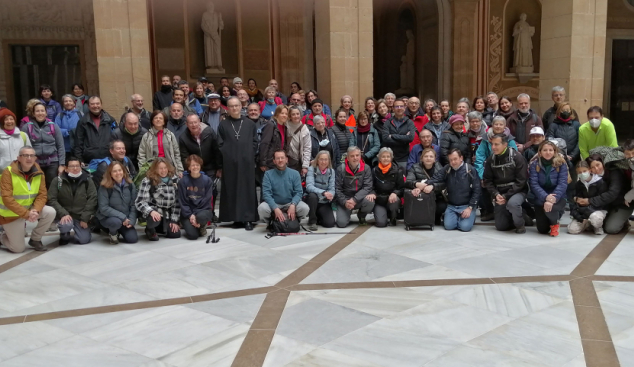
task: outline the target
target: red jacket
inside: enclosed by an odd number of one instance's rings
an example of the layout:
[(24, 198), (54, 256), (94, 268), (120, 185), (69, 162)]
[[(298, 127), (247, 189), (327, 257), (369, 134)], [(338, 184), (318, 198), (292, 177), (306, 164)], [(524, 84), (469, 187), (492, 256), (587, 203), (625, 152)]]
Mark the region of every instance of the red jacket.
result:
[[(303, 116), (302, 120), (301, 120), (303, 124), (306, 124), (310, 126), (314, 126), (313, 120), (314, 116), (312, 112), (310, 114), (306, 115)], [(333, 125), (333, 121), (331, 117), (323, 113), (320, 115), (324, 118), (325, 122), (326, 128), (331, 128)]]
[(422, 130), (424, 126), (429, 120), (428, 116), (425, 114), (423, 115), (416, 115), (416, 117), (412, 118), (411, 118), (414, 123), (415, 127), (416, 127), (417, 133), (415, 136), (413, 141), (411, 142), (409, 147), (410, 151), (411, 151), (413, 147), (421, 143), (420, 140), (419, 135)]
[[(275, 97), (274, 100), (275, 104), (278, 106), (284, 103), (280, 97)], [(265, 101), (262, 101), (258, 102), (258, 104), (260, 107), (261, 112), (263, 111), (267, 102)]]

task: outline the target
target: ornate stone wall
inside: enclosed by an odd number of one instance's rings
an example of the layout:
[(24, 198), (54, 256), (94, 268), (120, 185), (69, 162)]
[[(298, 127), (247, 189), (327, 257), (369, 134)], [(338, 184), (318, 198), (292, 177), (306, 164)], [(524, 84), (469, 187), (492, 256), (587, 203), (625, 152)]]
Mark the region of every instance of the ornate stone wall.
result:
[[(47, 43), (72, 44), (80, 44), (83, 54), (84, 80), (82, 80), (88, 94), (99, 94), (99, 82), (92, 1), (62, 0), (0, 0), (0, 9), (5, 9), (0, 14), (0, 65), (0, 99), (8, 100), (12, 108), (16, 107), (11, 105), (13, 97), (13, 86), (11, 82), (11, 68), (9, 50), (9, 44), (43, 44)], [(18, 115), (24, 106), (17, 106)], [(59, 95), (71, 91), (59, 91)]]

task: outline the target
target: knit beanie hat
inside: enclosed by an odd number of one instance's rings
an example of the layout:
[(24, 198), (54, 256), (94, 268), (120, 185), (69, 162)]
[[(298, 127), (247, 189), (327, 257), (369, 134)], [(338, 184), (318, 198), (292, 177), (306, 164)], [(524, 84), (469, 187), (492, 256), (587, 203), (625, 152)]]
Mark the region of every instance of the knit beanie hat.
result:
[(465, 121), (464, 117), (461, 115), (459, 114), (455, 114), (451, 116), (449, 120), (449, 124), (452, 125), (457, 122), (460, 122), (464, 123)]
[(18, 122), (16, 115), (11, 111), (7, 108), (0, 108), (0, 127), (4, 127), (4, 121), (6, 117), (7, 116), (11, 116), (14, 118), (16, 126), (17, 126)]

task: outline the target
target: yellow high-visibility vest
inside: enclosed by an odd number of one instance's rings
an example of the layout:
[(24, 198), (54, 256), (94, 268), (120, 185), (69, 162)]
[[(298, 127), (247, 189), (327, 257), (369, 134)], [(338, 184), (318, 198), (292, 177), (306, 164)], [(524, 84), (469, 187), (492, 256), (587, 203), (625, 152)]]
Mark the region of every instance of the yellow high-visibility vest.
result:
[[(17, 174), (11, 171), (11, 165), (8, 169), (12, 177), (13, 193), (13, 197), (15, 201), (26, 209), (30, 209), (39, 192), (40, 187), (42, 180), (42, 174), (39, 174), (34, 177), (30, 183), (25, 180), (23, 176)], [(0, 216), (5, 217), (18, 217), (17, 214), (7, 208), (4, 204), (1, 195), (0, 197)]]

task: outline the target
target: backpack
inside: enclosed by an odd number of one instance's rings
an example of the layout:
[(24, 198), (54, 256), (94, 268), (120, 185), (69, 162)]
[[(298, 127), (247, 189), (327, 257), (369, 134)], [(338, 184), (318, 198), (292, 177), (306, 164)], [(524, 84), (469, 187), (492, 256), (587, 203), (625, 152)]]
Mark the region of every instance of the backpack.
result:
[(287, 213), (284, 213), (285, 221), (281, 222), (277, 220), (273, 214), (271, 217), (268, 228), (273, 233), (298, 233), (300, 230), (300, 225), (298, 219), (292, 220), (289, 219)]
[(141, 184), (141, 183), (146, 176), (147, 172), (148, 171), (150, 167), (152, 162), (150, 161), (149, 161), (139, 167), (139, 171), (135, 177), (133, 181), (134, 185), (138, 188), (140, 188)]
[[(101, 159), (94, 159), (90, 161), (87, 169), (89, 173), (93, 173), (96, 172), (100, 163), (105, 162), (109, 165), (111, 164), (111, 159), (108, 157)], [(130, 163), (127, 156), (124, 157), (124, 162), (126, 165)]]
[[(27, 129), (29, 134), (31, 138), (31, 140), (36, 140), (36, 138), (33, 134), (33, 122), (29, 121), (28, 123), (27, 121)], [(48, 134), (53, 135), (55, 135), (55, 125), (54, 123), (50, 121), (46, 121), (46, 123), (49, 127), (50, 131)], [(26, 140), (24, 136), (23, 139), (26, 143)]]
[(23, 142), (23, 146), (26, 146), (27, 144), (27, 136), (25, 132), (20, 131), (20, 134)]
[[(465, 166), (466, 166), (467, 174), (471, 180), (472, 179), (473, 179), (472, 171), (471, 167), (472, 168), (467, 162), (464, 162)], [(449, 174), (451, 170), (452, 169), (450, 165), (447, 165), (446, 175), (447, 174)]]

